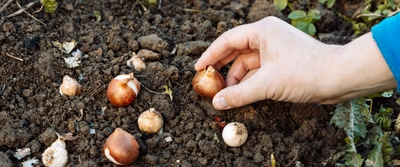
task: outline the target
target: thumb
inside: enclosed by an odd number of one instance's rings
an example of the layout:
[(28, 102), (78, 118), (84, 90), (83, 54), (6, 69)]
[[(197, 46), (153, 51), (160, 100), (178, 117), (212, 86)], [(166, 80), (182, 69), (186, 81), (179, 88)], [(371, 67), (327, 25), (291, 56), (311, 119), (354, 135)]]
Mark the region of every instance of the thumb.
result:
[(214, 107), (218, 110), (224, 110), (238, 107), (253, 103), (254, 102), (265, 99), (266, 95), (265, 94), (266, 84), (261, 83), (265, 82), (262, 76), (259, 76), (261, 72), (257, 72), (251, 77), (240, 83), (236, 85), (230, 86), (223, 89), (215, 95), (212, 102), (213, 102)]

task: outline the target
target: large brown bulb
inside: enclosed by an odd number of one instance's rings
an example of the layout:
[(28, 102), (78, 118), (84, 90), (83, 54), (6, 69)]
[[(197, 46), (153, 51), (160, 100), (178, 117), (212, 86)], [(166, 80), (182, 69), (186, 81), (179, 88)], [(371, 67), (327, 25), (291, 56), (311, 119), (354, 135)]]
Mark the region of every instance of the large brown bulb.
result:
[(131, 74), (123, 74), (116, 77), (112, 80), (108, 86), (107, 91), (107, 96), (112, 105), (118, 107), (124, 107), (130, 105), (135, 99), (140, 91), (140, 84), (138, 80), (134, 77), (133, 73), (129, 73)]
[(226, 85), (225, 81), (223, 77), (218, 71), (213, 68), (213, 66), (208, 66), (206, 70), (204, 70), (197, 72), (193, 79), (192, 84), (193, 88), (200, 96), (212, 99), (219, 91), (226, 87)]
[(121, 165), (128, 165), (134, 162), (137, 158), (139, 154), (139, 150), (140, 146), (136, 140), (132, 135), (120, 128), (116, 128), (114, 132), (108, 137), (103, 147), (103, 154), (111, 161), (116, 164)]

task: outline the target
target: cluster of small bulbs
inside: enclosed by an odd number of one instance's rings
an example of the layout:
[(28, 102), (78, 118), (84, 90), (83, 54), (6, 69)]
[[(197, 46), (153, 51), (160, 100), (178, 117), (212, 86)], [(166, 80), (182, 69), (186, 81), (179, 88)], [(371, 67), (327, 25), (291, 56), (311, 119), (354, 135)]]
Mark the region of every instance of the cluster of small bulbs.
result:
[[(134, 136), (120, 128), (116, 128), (114, 132), (108, 137), (103, 147), (103, 153), (109, 160), (118, 165), (128, 165), (134, 162), (137, 158), (139, 154), (139, 149), (140, 147)], [(162, 129), (163, 125), (163, 120), (161, 114), (153, 108), (150, 109), (141, 113), (138, 119), (138, 125), (140, 130), (146, 133), (150, 134), (154, 134), (158, 132)]]
[[(222, 75), (212, 66), (208, 66), (207, 68), (198, 72), (194, 77), (192, 81), (192, 86), (196, 93), (203, 97), (212, 99), (219, 91), (226, 87), (225, 81)], [(246, 127), (242, 123), (236, 122), (232, 122), (226, 125), (225, 125), (222, 133), (222, 137), (224, 141), (228, 146), (233, 147), (238, 147), (244, 144), (248, 136), (248, 132)]]
[[(103, 147), (102, 152), (109, 160), (118, 165), (128, 165), (134, 162), (138, 156), (140, 147), (134, 136), (120, 128), (116, 128), (114, 132), (108, 137)], [(108, 86), (107, 91), (107, 97), (111, 104), (116, 107), (125, 107), (130, 105), (138, 95), (140, 91), (140, 82), (135, 78), (133, 73), (119, 75), (113, 79)], [(222, 75), (212, 66), (208, 66), (207, 68), (197, 73), (193, 78), (192, 85), (196, 93), (203, 97), (212, 99), (220, 90), (226, 87), (225, 81)], [(237, 122), (233, 122), (226, 125), (223, 130), (222, 135), (224, 142), (231, 147), (238, 147), (244, 144), (248, 136), (248, 132), (244, 124)], [(161, 130), (163, 126), (163, 119), (160, 113), (153, 108), (150, 109), (141, 113), (138, 119), (138, 125), (140, 130), (149, 134), (155, 134)], [(69, 76), (65, 76), (60, 87), (60, 93), (69, 96), (75, 96), (79, 95), (81, 91), (81, 87), (77, 81)], [(134, 64), (133, 62), (129, 64)]]

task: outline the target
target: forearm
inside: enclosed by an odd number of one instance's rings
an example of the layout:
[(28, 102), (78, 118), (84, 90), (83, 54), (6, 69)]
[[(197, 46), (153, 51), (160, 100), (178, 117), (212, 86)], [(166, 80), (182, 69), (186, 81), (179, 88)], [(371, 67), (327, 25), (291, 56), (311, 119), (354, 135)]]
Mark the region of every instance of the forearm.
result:
[[(334, 103), (350, 99), (362, 97), (375, 93), (396, 88), (396, 81), (392, 73), (373, 38), (371, 33), (368, 33), (344, 46), (338, 46), (337, 51), (332, 58), (332, 63), (329, 67), (329, 76), (333, 78), (327, 81), (332, 81), (332, 83), (326, 83), (331, 85), (331, 87), (336, 89), (328, 90), (329, 94), (338, 97), (322, 103)], [(338, 90), (342, 90), (339, 92), (333, 92)]]
[(372, 33), (367, 33), (350, 43), (346, 45), (344, 50), (345, 52), (344, 63), (346, 63), (346, 68), (351, 71), (353, 71), (353, 75), (352, 73), (342, 74), (345, 76), (354, 78), (355, 82), (355, 91), (366, 91), (371, 90), (371, 93), (375, 93), (377, 91), (382, 91), (395, 88), (396, 84), (394, 77), (380, 51), (375, 41), (372, 37)]

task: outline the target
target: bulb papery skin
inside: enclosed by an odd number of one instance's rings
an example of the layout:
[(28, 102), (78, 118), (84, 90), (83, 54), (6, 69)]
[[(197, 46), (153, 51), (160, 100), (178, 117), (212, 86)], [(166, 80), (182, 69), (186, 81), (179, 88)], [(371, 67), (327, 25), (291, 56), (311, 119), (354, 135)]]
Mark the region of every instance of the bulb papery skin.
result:
[(238, 147), (244, 144), (247, 139), (248, 135), (248, 133), (247, 129), (244, 125), (244, 124), (237, 122), (231, 122), (224, 127), (222, 134), (223, 139), (226, 144), (231, 147)]
[(213, 68), (213, 66), (208, 66), (207, 69), (197, 72), (192, 81), (192, 86), (196, 93), (203, 97), (209, 98), (211, 99), (221, 90), (227, 86), (223, 77), (218, 71)]
[(133, 73), (129, 73), (131, 74), (123, 74), (116, 77), (112, 80), (108, 86), (107, 91), (107, 96), (112, 105), (116, 107), (124, 107), (130, 105), (135, 99), (139, 93), (140, 91), (140, 84), (138, 80), (134, 77)]
[(59, 90), (60, 94), (68, 96), (78, 96), (81, 92), (81, 86), (75, 79), (70, 77), (66, 75), (63, 77), (63, 81), (61, 85), (60, 86)]
[(163, 119), (160, 113), (153, 108), (150, 108), (150, 109), (141, 113), (138, 119), (138, 125), (140, 130), (149, 134), (154, 134), (161, 130), (163, 126)]
[(137, 158), (139, 154), (139, 150), (140, 146), (136, 140), (132, 135), (120, 128), (116, 128), (114, 132), (108, 137), (103, 147), (103, 153), (109, 160), (118, 165), (128, 165), (134, 162)]
[(64, 141), (62, 139), (58, 138), (51, 146), (46, 149), (42, 155), (42, 161), (45, 167), (63, 167), (66, 165), (68, 158), (68, 153), (66, 149), (66, 145)]
[(138, 56), (134, 53), (133, 52), (132, 58), (127, 61), (127, 65), (130, 67), (132, 67), (137, 71), (142, 71), (146, 69), (146, 65), (145, 64), (139, 56)]

